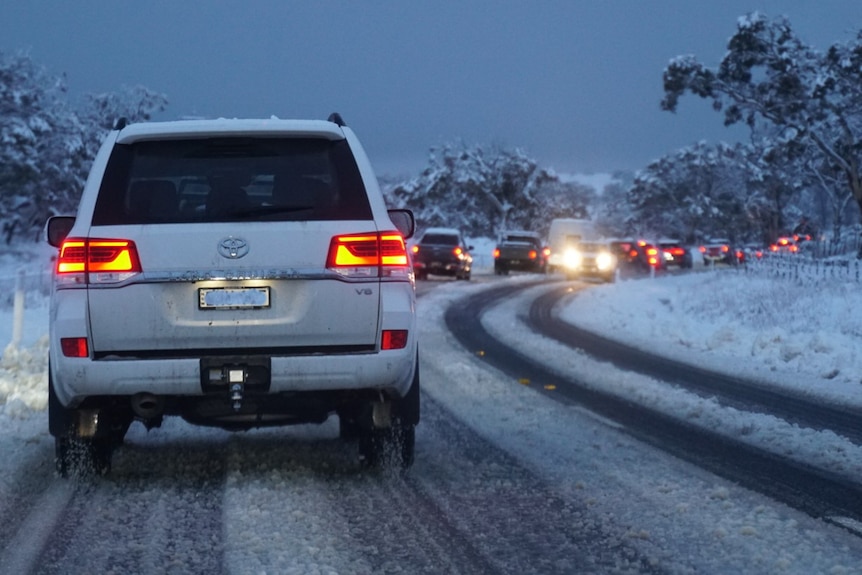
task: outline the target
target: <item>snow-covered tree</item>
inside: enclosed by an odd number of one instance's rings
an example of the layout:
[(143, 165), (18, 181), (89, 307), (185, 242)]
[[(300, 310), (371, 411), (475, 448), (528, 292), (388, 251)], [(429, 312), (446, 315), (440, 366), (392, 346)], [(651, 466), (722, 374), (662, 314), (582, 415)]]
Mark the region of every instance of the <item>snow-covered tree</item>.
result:
[(124, 87), (118, 92), (113, 92), (97, 94), (84, 94), (83, 102), (78, 109), (78, 114), (83, 124), (88, 127), (88, 139), (86, 143), (91, 156), (95, 155), (106, 133), (114, 127), (120, 118), (125, 118), (129, 123), (149, 121), (154, 114), (165, 110), (169, 101), (165, 95), (151, 91), (145, 87), (140, 86)]
[(148, 120), (154, 112), (163, 110), (168, 102), (165, 97), (138, 86), (115, 94), (88, 96), (78, 110), (69, 103), (63, 78), (51, 75), (24, 53), (9, 55), (0, 54), (0, 218), (4, 239), (8, 243), (17, 238), (39, 239), (45, 221), (49, 215), (73, 212), (76, 207), (93, 158), (107, 131), (117, 117), (124, 116), (132, 120)]
[(835, 44), (825, 53), (818, 52), (798, 38), (785, 18), (771, 20), (758, 12), (739, 18), (736, 32), (729, 40), (726, 54), (716, 69), (708, 68), (691, 56), (678, 57), (671, 61), (663, 75), (665, 96), (661, 103), (664, 110), (675, 111), (681, 96), (688, 92), (712, 101), (715, 109), (723, 112), (726, 126), (744, 121), (754, 132), (763, 122), (775, 127), (784, 141), (797, 140), (802, 145), (807, 145), (818, 158), (810, 167), (826, 170), (826, 175), (838, 173), (862, 212), (862, 105), (862, 31), (852, 42)]
[(9, 56), (0, 54), (0, 199), (0, 219), (3, 223), (3, 234), (7, 243), (17, 236), (35, 235), (55, 206), (62, 205), (82, 186), (81, 169), (87, 155), (83, 140), (83, 127), (66, 102), (66, 89), (62, 79), (49, 75), (44, 68), (35, 64), (24, 52)]
[(536, 162), (519, 150), (492, 149), (488, 151), (479, 146), (470, 147), (462, 143), (442, 146), (431, 150), (427, 166), (418, 177), (393, 187), (387, 193), (389, 204), (412, 209), (421, 228), (440, 226), (460, 228), (466, 235), (492, 237), (507, 229), (522, 228), (539, 230), (543, 224), (546, 228), (548, 213), (566, 213), (572, 217), (572, 206), (564, 204), (569, 198), (561, 198), (559, 178), (552, 172), (539, 167)]
[(747, 233), (744, 219), (744, 182), (739, 163), (739, 151), (737, 147), (724, 144), (712, 146), (703, 141), (654, 161), (636, 175), (627, 197), (631, 213), (627, 223), (627, 229), (639, 234), (673, 236), (692, 242), (712, 236), (729, 236), (741, 239)]

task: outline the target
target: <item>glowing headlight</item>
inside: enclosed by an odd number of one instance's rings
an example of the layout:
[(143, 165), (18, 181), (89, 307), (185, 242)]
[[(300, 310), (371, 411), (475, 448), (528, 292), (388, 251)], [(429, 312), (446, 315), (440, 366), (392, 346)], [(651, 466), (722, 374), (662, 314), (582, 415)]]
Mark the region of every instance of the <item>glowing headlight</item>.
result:
[(598, 254), (596, 258), (596, 264), (597, 268), (601, 271), (606, 271), (612, 269), (614, 265), (614, 256), (609, 253), (603, 252)]
[(565, 267), (572, 269), (579, 268), (581, 265), (583, 257), (579, 251), (575, 249), (570, 248), (565, 251), (563, 258), (563, 262)]

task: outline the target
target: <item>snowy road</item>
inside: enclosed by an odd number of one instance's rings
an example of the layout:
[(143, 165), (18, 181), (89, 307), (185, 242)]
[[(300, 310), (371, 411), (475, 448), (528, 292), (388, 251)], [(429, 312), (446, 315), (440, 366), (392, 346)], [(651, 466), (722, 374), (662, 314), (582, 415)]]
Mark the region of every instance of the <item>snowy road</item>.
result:
[[(852, 532), (814, 518), (638, 441), (614, 423), (580, 407), (553, 401), (531, 383), (489, 367), (477, 350), (465, 350), (445, 328), (443, 313), (451, 303), (492, 286), (496, 278), (478, 276), (474, 282), (429, 282), (419, 302), (424, 419), (417, 431), (417, 461), (407, 476), (364, 472), (356, 463), (356, 449), (338, 439), (337, 423), (239, 433), (193, 427), (173, 418), (150, 432), (135, 424), (115, 458), (111, 476), (91, 481), (66, 481), (54, 477), (51, 461), (53, 450), (44, 410), (3, 409), (0, 472), (0, 562), (4, 572), (63, 573), (643, 573), (862, 573), (862, 540)], [(526, 346), (535, 337), (521, 324), (527, 301), (518, 298), (491, 315)], [(646, 378), (602, 368), (617, 385), (647, 385)], [(586, 359), (569, 353), (572, 369), (583, 370)], [(542, 343), (549, 360), (562, 351)]]
[[(587, 502), (570, 501), (532, 470), (472, 431), (427, 396), (416, 465), (409, 475), (365, 473), (355, 464), (355, 450), (339, 441), (335, 425), (235, 434), (189, 427), (172, 420), (154, 434), (133, 427), (124, 448), (117, 452), (111, 477), (90, 482), (56, 480), (50, 470), (50, 444), (39, 440), (30, 469), (23, 470), (4, 498), (7, 507), (2, 565), (19, 573), (513, 573), (654, 572), (628, 543), (625, 530), (591, 514)], [(427, 368), (433, 386), (434, 368)]]

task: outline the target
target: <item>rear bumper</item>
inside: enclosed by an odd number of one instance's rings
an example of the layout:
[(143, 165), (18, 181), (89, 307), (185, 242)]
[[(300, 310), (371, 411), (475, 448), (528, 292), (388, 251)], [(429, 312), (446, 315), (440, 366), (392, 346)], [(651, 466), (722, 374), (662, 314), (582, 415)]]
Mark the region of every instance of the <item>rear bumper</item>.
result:
[[(74, 406), (90, 396), (131, 396), (142, 392), (167, 397), (201, 396), (205, 394), (202, 384), (201, 361), (197, 358), (136, 360), (132, 359), (95, 361), (87, 358), (67, 358), (52, 350), (51, 357), (53, 382), (59, 401), (66, 406)], [(337, 391), (374, 389), (392, 392), (399, 396), (406, 394), (412, 382), (416, 355), (415, 343), (404, 349), (361, 354), (270, 357), (269, 394), (288, 392)], [(235, 355), (225, 354), (232, 364), (240, 363)], [(218, 357), (209, 357), (210, 361), (218, 361)], [(248, 356), (250, 360), (259, 356)]]
[(452, 262), (447, 262), (443, 261), (439, 262), (430, 262), (428, 263), (417, 261), (414, 264), (414, 271), (440, 275), (452, 275), (464, 271), (470, 267), (463, 262), (458, 261)]
[(523, 259), (511, 259), (499, 258), (495, 260), (495, 268), (499, 268), (517, 271), (538, 271), (542, 270), (544, 266), (542, 261), (527, 258)]

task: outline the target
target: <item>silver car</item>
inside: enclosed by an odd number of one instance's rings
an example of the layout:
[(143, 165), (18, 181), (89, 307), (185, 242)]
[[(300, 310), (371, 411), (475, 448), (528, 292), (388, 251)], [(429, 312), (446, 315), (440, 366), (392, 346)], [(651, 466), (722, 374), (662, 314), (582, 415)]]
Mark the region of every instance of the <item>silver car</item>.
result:
[(405, 242), (416, 226), (408, 210), (387, 210), (371, 166), (355, 135), (335, 113), (327, 120), (199, 120), (125, 125), (122, 119), (107, 137), (95, 160), (76, 215), (52, 217), (47, 224), (48, 242), (59, 248), (50, 311), (49, 427), (56, 442), (56, 465), (60, 475), (109, 472), (112, 454), (135, 419), (149, 428), (160, 424), (164, 416), (180, 416), (191, 423), (240, 430), (263, 426), (321, 422), (338, 415), (342, 437), (358, 440), (360, 461), (371, 466), (395, 462), (406, 469), (413, 461), (415, 425), (419, 422), (419, 382), (414, 280)]

